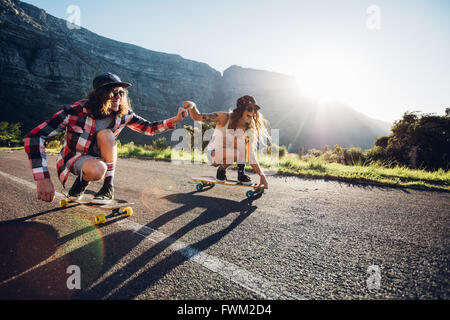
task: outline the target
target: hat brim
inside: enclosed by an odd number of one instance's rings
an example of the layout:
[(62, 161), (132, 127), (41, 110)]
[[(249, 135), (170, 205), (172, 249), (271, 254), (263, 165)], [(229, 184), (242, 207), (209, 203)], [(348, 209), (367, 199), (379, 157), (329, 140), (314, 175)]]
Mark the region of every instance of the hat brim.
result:
[(97, 88), (97, 89), (105, 87), (122, 87), (127, 88), (132, 86), (132, 84), (125, 82), (112, 82), (103, 85)]

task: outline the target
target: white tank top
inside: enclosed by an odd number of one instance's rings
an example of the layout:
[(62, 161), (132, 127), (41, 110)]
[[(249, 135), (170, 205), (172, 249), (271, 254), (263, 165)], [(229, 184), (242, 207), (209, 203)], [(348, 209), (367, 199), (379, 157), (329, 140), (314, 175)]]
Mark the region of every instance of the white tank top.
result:
[(224, 136), (225, 138), (224, 144), (223, 148), (229, 148), (233, 149), (234, 147), (234, 141), (236, 137), (239, 138), (244, 138), (244, 131), (240, 129), (235, 130), (231, 129), (227, 129), (230, 121), (230, 117), (229, 117), (225, 126), (221, 127), (216, 126), (211, 139), (207, 147), (207, 151), (211, 151), (216, 149), (218, 139), (223, 139)]

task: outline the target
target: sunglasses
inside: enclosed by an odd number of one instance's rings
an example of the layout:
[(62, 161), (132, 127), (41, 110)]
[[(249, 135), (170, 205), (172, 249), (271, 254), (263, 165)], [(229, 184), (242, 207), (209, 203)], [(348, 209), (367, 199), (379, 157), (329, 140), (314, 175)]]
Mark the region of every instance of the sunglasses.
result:
[(123, 90), (119, 90), (115, 91), (112, 91), (113, 97), (115, 98), (118, 94), (121, 98), (122, 97), (125, 95), (125, 91)]
[(254, 112), (258, 111), (258, 108), (257, 107), (249, 106), (245, 108), (247, 109), (246, 110), (249, 112)]

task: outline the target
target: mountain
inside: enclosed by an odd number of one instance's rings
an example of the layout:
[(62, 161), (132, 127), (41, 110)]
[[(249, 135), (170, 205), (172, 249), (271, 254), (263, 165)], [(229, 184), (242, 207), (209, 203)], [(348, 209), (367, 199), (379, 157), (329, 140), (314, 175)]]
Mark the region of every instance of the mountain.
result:
[(62, 105), (82, 99), (92, 87), (92, 81), (95, 76), (106, 71), (110, 71), (119, 75), (122, 80), (132, 82), (134, 86), (129, 89), (133, 108), (139, 114), (151, 120), (157, 120), (173, 116), (184, 99), (193, 99), (201, 105), (213, 105), (216, 82), (220, 81), (221, 74), (204, 63), (187, 60), (180, 56), (151, 51), (136, 46), (107, 39), (85, 29), (69, 29), (65, 20), (55, 18), (44, 11), (31, 5), (16, 0), (0, 0), (0, 96), (4, 119), (13, 122), (22, 122), (24, 129), (28, 130), (49, 117)]
[[(195, 101), (203, 113), (234, 108), (237, 98), (245, 94), (254, 95), (261, 106), (264, 116), (270, 121), (271, 127), (280, 129), (280, 143), (291, 147), (292, 152), (297, 152), (299, 146), (320, 148), (325, 145), (358, 146), (369, 149), (373, 144), (374, 138), (388, 133), (390, 125), (368, 117), (343, 104), (336, 103), (326, 106), (322, 106), (302, 94), (293, 78), (282, 74), (233, 66), (221, 73), (204, 63), (185, 59), (178, 55), (152, 51), (137, 46), (108, 39), (83, 28), (78, 29), (68, 28), (66, 21), (52, 16), (37, 7), (15, 0), (0, 0), (0, 98), (2, 102), (2, 121), (23, 122), (23, 130), (27, 131), (48, 118), (64, 104), (69, 104), (84, 97), (92, 86), (92, 79), (98, 74), (108, 71), (118, 74), (122, 80), (132, 82), (133, 86), (129, 90), (133, 108), (136, 113), (150, 120), (159, 120), (174, 116), (183, 99)], [(138, 143), (150, 143), (148, 138), (126, 129), (119, 138), (123, 141), (134, 140)]]

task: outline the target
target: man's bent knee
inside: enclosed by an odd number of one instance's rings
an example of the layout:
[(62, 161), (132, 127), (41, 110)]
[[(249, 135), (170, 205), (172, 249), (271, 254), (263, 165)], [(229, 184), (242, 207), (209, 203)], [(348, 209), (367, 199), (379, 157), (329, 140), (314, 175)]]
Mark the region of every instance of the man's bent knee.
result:
[(82, 168), (82, 172), (84, 180), (89, 181), (94, 181), (101, 180), (104, 176), (107, 170), (107, 168), (106, 164), (102, 161), (95, 159), (88, 159), (84, 164)]

